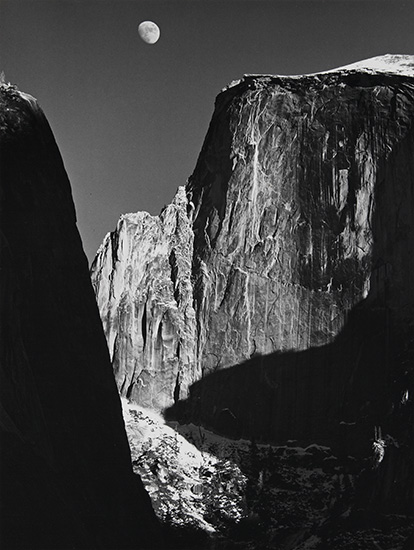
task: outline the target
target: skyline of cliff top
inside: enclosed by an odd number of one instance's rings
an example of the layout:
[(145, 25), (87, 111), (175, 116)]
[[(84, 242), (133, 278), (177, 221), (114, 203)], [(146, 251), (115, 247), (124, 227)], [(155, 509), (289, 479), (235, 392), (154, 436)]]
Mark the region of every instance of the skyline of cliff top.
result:
[(406, 54), (393, 54), (389, 53), (386, 54), (363, 60), (335, 69), (334, 71), (353, 70), (359, 70), (371, 72), (389, 73), (407, 76), (414, 76), (414, 55)]
[(295, 75), (283, 75), (245, 74), (244, 77), (255, 76), (253, 77), (268, 76), (284, 76), (287, 78), (292, 78), (318, 75), (351, 71), (392, 74), (404, 76), (414, 76), (414, 55), (406, 54), (388, 53), (365, 59), (362, 59), (353, 63), (343, 66), (337, 67), (314, 73), (307, 73)]
[(337, 74), (349, 72), (365, 72), (371, 74), (390, 74), (400, 76), (406, 76), (410, 77), (414, 76), (414, 55), (404, 54), (385, 54), (361, 60), (351, 64), (313, 73), (294, 74), (268, 74), (250, 73), (244, 74), (241, 79), (234, 80), (229, 84), (221, 89), (222, 92), (237, 85), (247, 79), (274, 78), (299, 79), (322, 75)]
[[(414, 15), (414, 3), (401, 0), (330, 0), (237, 0), (215, 1), (169, 0), (2, 0), (0, 6), (0, 68), (10, 82), (37, 98), (51, 124), (72, 185), (79, 227), (86, 253), (91, 261), (106, 233), (113, 230), (120, 215), (132, 211), (147, 211), (155, 215), (172, 199), (178, 186), (184, 185), (194, 169), (212, 115), (215, 97), (224, 86), (245, 74), (297, 75), (319, 73), (386, 53), (414, 52), (414, 38), (411, 26)], [(142, 20), (154, 20), (162, 30), (157, 44), (147, 45), (139, 37), (137, 27)]]

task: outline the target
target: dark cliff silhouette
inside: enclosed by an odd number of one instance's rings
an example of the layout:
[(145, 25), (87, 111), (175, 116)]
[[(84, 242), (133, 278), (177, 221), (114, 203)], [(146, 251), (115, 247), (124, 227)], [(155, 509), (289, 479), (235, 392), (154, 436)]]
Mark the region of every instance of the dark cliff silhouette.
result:
[(157, 544), (157, 524), (149, 499), (138, 477), (133, 475), (120, 404), (99, 316), (78, 231), (70, 186), (59, 151), (47, 121), (34, 99), (7, 86), (1, 89), (0, 135), (1, 139), (1, 201), (0, 210), (1, 232), (1, 332), (0, 336), (1, 366), (1, 547), (5, 550), (10, 548), (51, 549), (101, 549), (151, 548)]

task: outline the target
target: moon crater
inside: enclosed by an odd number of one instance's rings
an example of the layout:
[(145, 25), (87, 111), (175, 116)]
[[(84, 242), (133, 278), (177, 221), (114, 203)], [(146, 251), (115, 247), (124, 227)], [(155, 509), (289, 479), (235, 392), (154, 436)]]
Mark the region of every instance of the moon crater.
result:
[(144, 21), (139, 24), (138, 28), (138, 32), (141, 39), (145, 42), (149, 44), (153, 44), (157, 42), (160, 36), (160, 30), (157, 24), (151, 21)]

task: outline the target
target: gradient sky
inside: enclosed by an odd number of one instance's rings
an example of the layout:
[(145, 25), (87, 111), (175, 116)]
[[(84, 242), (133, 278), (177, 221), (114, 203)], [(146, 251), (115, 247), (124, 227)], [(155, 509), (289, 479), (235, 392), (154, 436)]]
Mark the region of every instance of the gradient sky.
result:
[[(0, 70), (5, 71), (6, 79), (37, 98), (52, 127), (71, 181), (80, 231), (87, 256), (92, 259), (105, 234), (114, 228), (120, 213), (146, 210), (155, 215), (172, 199), (177, 187), (184, 184), (194, 169), (213, 110), (215, 97), (224, 86), (246, 73), (299, 74), (325, 70), (384, 53), (414, 54), (414, 0), (100, 0), (0, 0)], [(154, 45), (143, 44), (137, 33), (137, 25), (146, 18), (154, 21), (161, 27), (161, 39)]]

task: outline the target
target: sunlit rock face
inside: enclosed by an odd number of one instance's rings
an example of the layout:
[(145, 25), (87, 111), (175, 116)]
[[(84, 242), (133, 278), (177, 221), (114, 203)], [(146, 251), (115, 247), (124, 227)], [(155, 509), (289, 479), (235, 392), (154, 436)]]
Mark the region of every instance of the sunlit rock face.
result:
[(59, 151), (46, 118), (34, 98), (3, 85), (0, 89), (1, 186), (0, 201), (1, 242), (0, 279), (1, 439), (1, 548), (60, 549), (149, 548), (156, 542), (158, 526), (148, 498), (138, 477), (133, 474), (121, 408), (87, 265), (77, 227), (70, 186)]
[[(405, 182), (388, 182), (393, 191), (380, 189), (387, 169), (392, 170), (396, 151), (410, 136), (413, 112), (412, 80), (355, 71), (344, 71), (339, 73), (296, 78), (248, 76), (218, 97), (212, 122), (194, 173), (187, 188), (189, 199), (194, 205), (193, 227), (195, 235), (194, 258), (195, 295), (198, 325), (198, 361), (205, 373), (236, 364), (257, 354), (267, 354), (277, 351), (299, 351), (330, 343), (339, 334), (351, 309), (369, 295), (373, 265), (380, 260), (384, 265), (392, 256), (397, 270), (402, 256), (387, 243), (380, 256), (375, 240), (391, 238), (374, 234), (374, 216), (380, 193), (396, 193), (396, 185), (403, 196)], [(400, 202), (394, 194), (385, 213), (379, 213), (388, 225)], [(408, 297), (400, 295), (396, 306)]]
[(196, 321), (193, 303), (193, 289), (191, 281), (191, 270), (193, 246), (193, 233), (190, 219), (187, 213), (187, 201), (185, 189), (180, 187), (171, 205), (168, 205), (157, 218), (145, 213), (128, 214), (121, 217), (115, 232), (107, 235), (99, 250), (92, 267), (92, 278), (112, 360), (115, 375), (120, 393), (145, 407), (161, 410), (187, 395), (189, 385), (200, 377), (196, 361)]
[[(345, 326), (350, 310), (367, 298), (372, 301), (386, 293), (387, 306), (398, 316), (413, 304), (413, 259), (407, 252), (412, 241), (412, 180), (413, 60), (411, 56), (385, 56), (326, 73), (299, 77), (259, 76), (249, 75), (224, 90), (216, 100), (215, 110), (196, 168), (185, 188), (157, 219), (144, 213), (123, 215), (115, 232), (107, 236), (92, 266), (92, 277), (120, 391), (142, 404), (160, 408), (184, 397), (191, 383), (218, 371), (268, 354), (304, 351), (333, 343)], [(338, 378), (337, 392), (343, 381)]]

